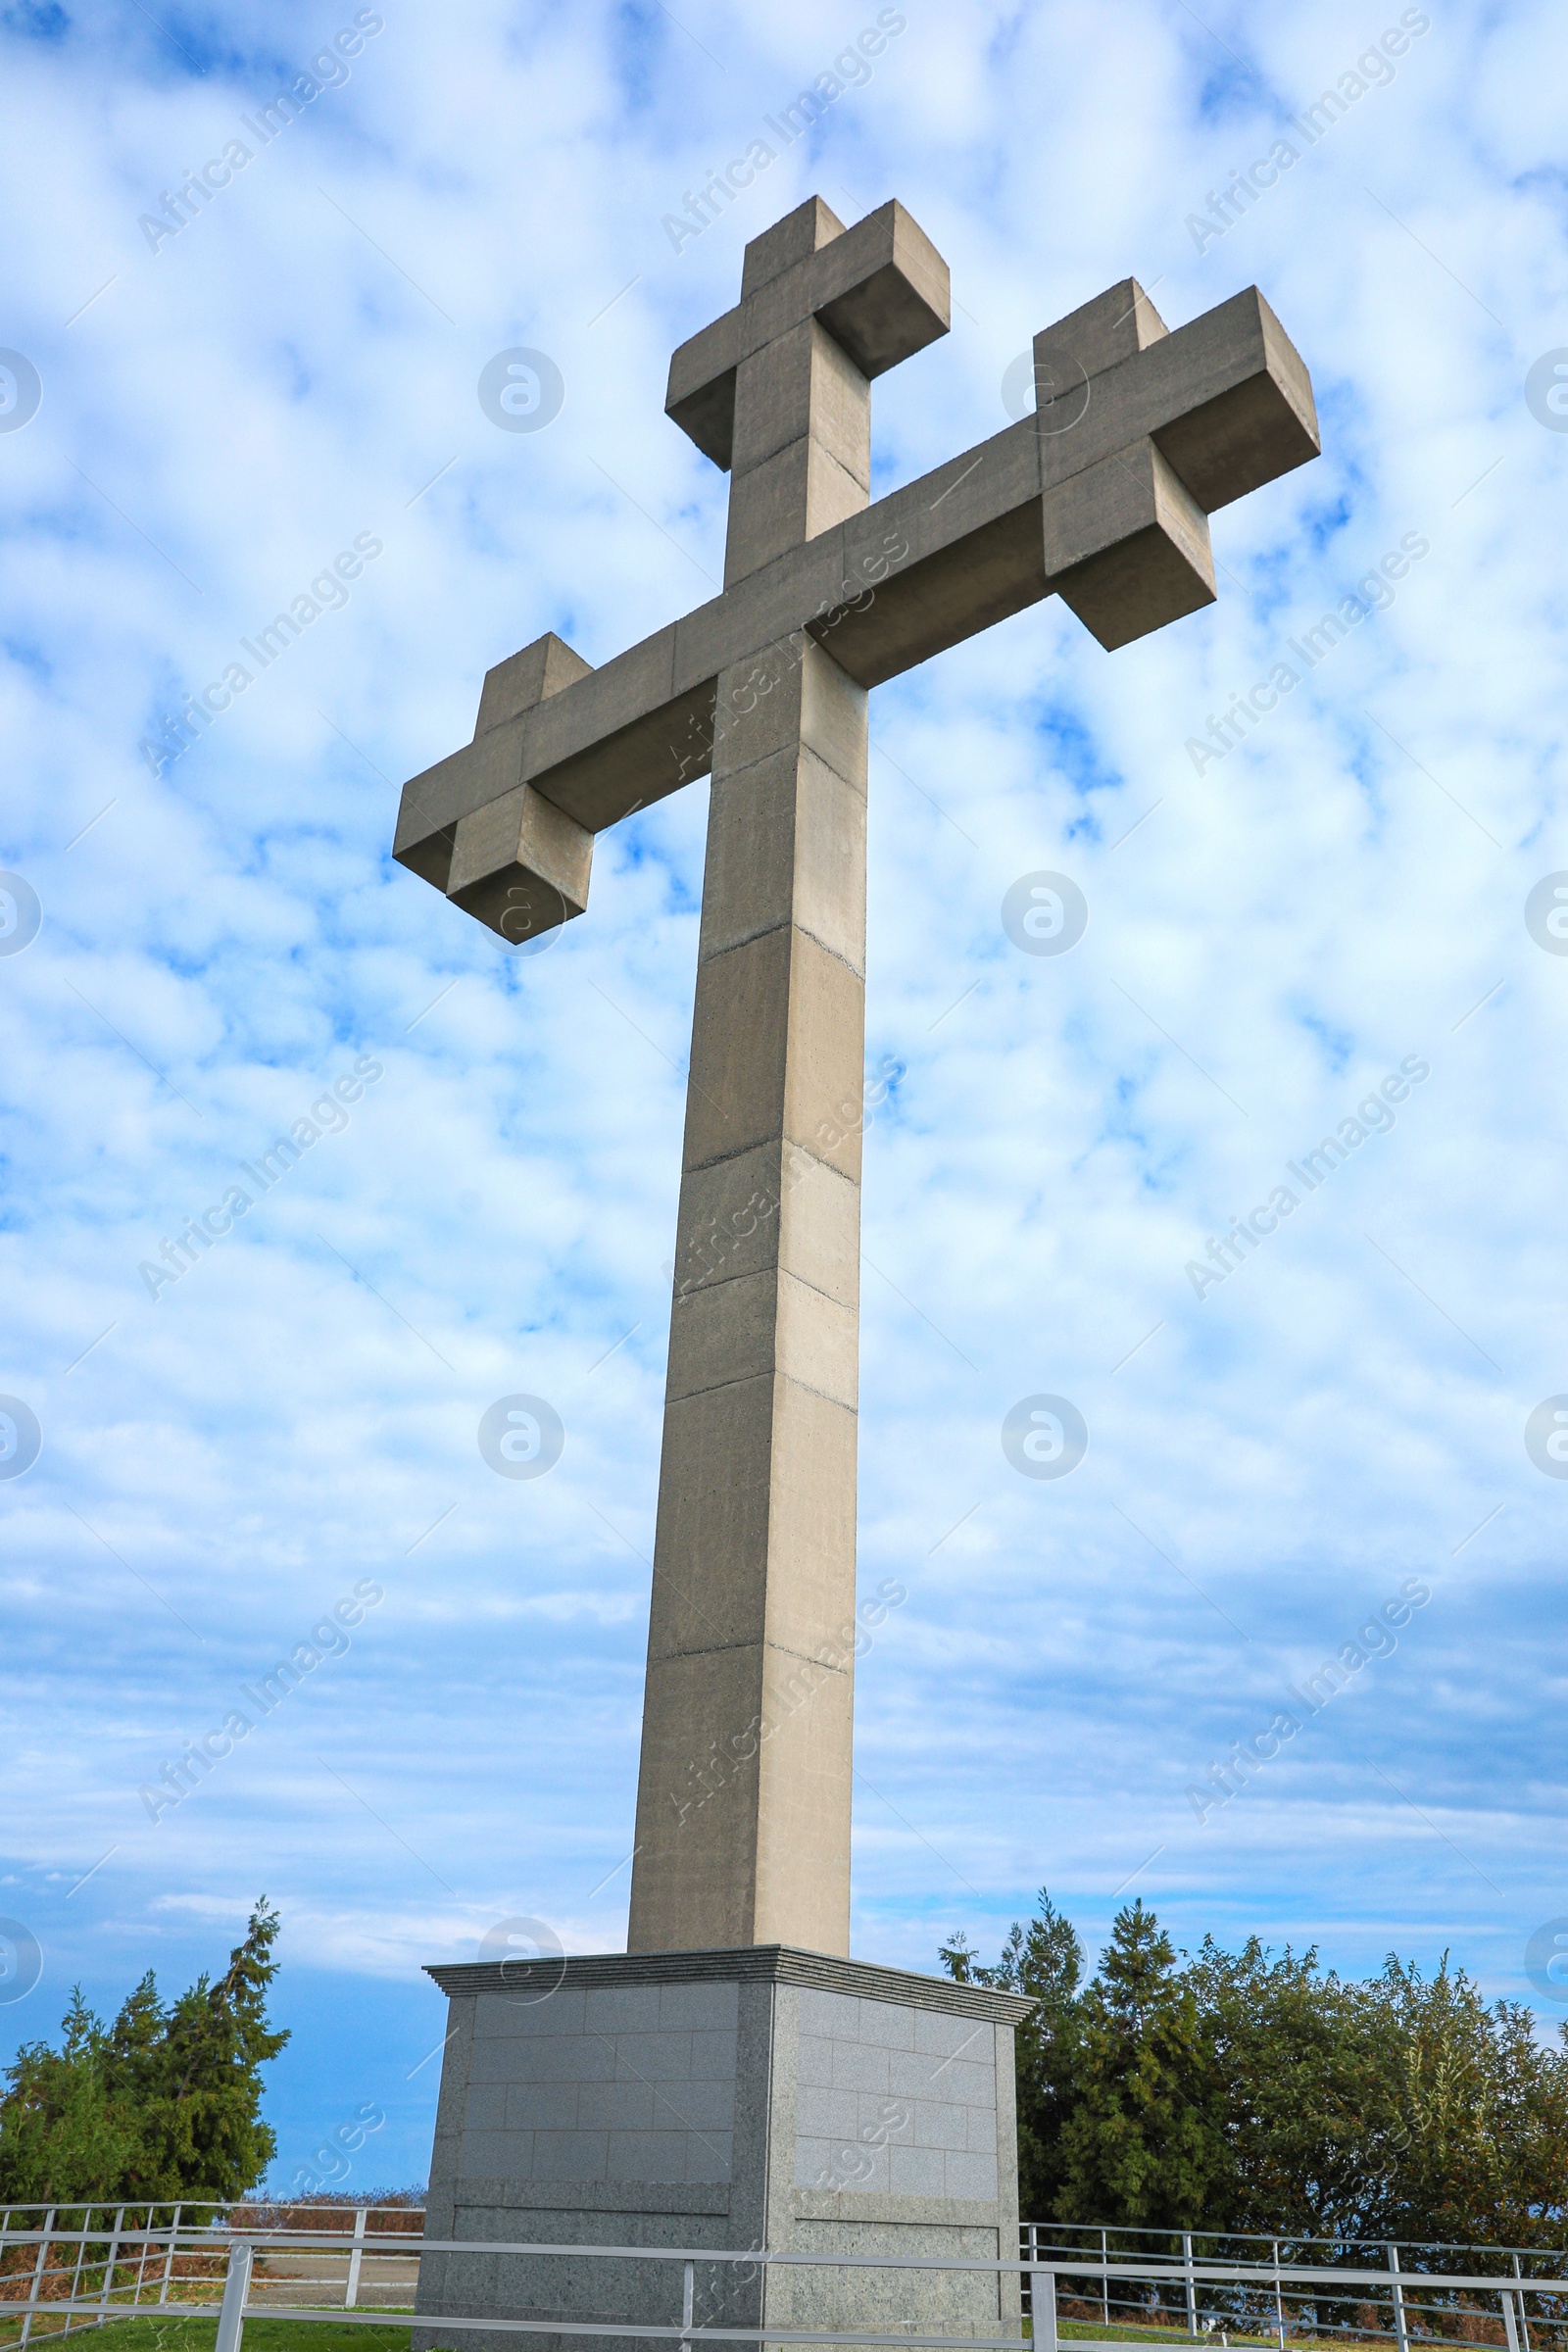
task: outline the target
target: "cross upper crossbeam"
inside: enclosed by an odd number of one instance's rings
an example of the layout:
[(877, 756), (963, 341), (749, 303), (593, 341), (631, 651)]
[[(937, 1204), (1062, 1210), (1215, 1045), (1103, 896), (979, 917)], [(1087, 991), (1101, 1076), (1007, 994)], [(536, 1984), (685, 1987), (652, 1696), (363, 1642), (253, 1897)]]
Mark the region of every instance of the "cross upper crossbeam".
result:
[[(932, 472), (760, 563), (704, 605), (594, 670), (559, 639), (547, 636), (487, 673), (473, 742), (405, 786), (393, 855), (514, 944), (584, 910), (594, 835), (708, 771), (714, 732), (716, 680), (725, 668), (808, 630), (858, 684), (874, 686), (1054, 592), (1112, 650), (1214, 599), (1206, 516), (1319, 452), (1309, 374), (1259, 290), (1251, 288), (1169, 332), (1135, 280), (1125, 279), (1035, 338), (1038, 411)], [(732, 461), (736, 382), (755, 353), (810, 318), (844, 341), (864, 373), (876, 373), (945, 330), (946, 270), (901, 207), (890, 204), (756, 290), (673, 356), (666, 411), (719, 466)]]

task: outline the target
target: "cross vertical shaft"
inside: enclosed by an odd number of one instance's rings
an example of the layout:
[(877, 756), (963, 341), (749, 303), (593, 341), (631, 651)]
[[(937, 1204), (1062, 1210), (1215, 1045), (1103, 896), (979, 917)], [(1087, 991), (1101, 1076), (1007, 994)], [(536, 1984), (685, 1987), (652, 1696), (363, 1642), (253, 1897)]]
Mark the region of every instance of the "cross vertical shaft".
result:
[[(664, 1423), (628, 1947), (634, 1951), (782, 1942), (832, 1953), (848, 1952), (857, 1470), (860, 1130), (863, 1070), (867, 696), (805, 631), (719, 675)], [(869, 384), (862, 370), (815, 317), (770, 339), (736, 369), (727, 585), (864, 508), (869, 498)], [(814, 199), (748, 248), (743, 299), (841, 232), (829, 209)]]

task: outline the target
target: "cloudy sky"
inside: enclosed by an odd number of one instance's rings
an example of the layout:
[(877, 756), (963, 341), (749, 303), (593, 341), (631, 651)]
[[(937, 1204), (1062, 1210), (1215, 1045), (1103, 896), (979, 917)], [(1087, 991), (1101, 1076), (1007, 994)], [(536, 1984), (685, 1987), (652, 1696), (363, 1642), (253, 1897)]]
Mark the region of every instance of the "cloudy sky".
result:
[[(744, 242), (812, 191), (848, 220), (899, 196), (952, 266), (953, 333), (876, 386), (878, 493), (1001, 428), (1004, 375), (1037, 331), (1131, 272), (1173, 326), (1257, 282), (1313, 371), (1324, 456), (1214, 518), (1219, 603), (1112, 657), (1053, 601), (874, 696), (867, 1058), (904, 1070), (866, 1139), (860, 1577), (907, 1588), (858, 1671), (855, 1952), (922, 1969), (956, 1926), (988, 1950), (1045, 1882), (1094, 1944), (1136, 1890), (1178, 1935), (1314, 1942), (1344, 1970), (1452, 1950), (1488, 1986), (1562, 2016), (1525, 1945), (1568, 1907), (1562, 1810), (1566, 1481), (1531, 1459), (1528, 1417), (1568, 1388), (1562, 1187), (1568, 956), (1530, 893), (1568, 865), (1561, 662), (1568, 318), (1559, 11), (1340, 0), (905, 9), (876, 65), (698, 236), (663, 222), (877, 18), (867, 4), (304, 9), (17, 3), (3, 19), (9, 208), (0, 450), (4, 501), (3, 1296), (0, 1447), (4, 1544), (7, 1806), (0, 1909), (38, 1942), (39, 1982), (0, 2002), (0, 2053), (54, 2027), (74, 1979), (110, 2007), (149, 1963), (172, 1987), (221, 1959), (261, 1891), (283, 1911), (278, 2180), (361, 2101), (388, 2113), (348, 2185), (423, 2178), (443, 2005), (419, 1970), (521, 1915), (582, 1951), (623, 1943), (673, 1227), (708, 788), (698, 784), (600, 840), (591, 910), (541, 956), (515, 956), (389, 858), (399, 785), (469, 738), (484, 669), (549, 628), (596, 663), (709, 597), (721, 570), (726, 482), (662, 414), (669, 351), (736, 299)], [(355, 1589), (371, 1599), (349, 1637), (194, 1792), (151, 1821), (137, 1792)], [(1223, 759), (1188, 747), (1387, 557), (1421, 544), (1396, 586)], [(475, 1442), (484, 1409), (519, 1391), (552, 1402), (566, 1442), (548, 1477), (499, 1479)], [(542, 430), (498, 430), (476, 392), (486, 363), (518, 346), (549, 355), (564, 399)], [(1003, 926), (1004, 895), (1032, 873), (1066, 874), (1090, 912), (1069, 954), (1024, 954)], [(1000, 1441), (1010, 1408), (1065, 1396), (1090, 1434), (1070, 1476), (1020, 1477)], [(1290, 1693), (1406, 1588), (1429, 1595), (1315, 1715)], [(256, 1204), (155, 1298), (138, 1267), (237, 1184)], [(1281, 1185), (1300, 1205), (1201, 1297), (1186, 1267)], [(353, 580), (265, 672), (240, 647), (344, 556)], [(254, 680), (157, 773), (145, 742), (236, 662)], [(1187, 1793), (1294, 1702), (1302, 1727), (1224, 1804)], [(266, 145), (252, 125), (340, 30), (354, 58)], [(1222, 234), (1193, 217), (1282, 138), (1300, 153)], [(240, 1171), (325, 1097), (318, 1142), (266, 1194)], [(229, 178), (174, 234), (141, 222), (212, 158)], [(1368, 1133), (1312, 1193), (1285, 1169), (1348, 1120)], [(1310, 147), (1290, 121), (1329, 87), (1350, 102)]]

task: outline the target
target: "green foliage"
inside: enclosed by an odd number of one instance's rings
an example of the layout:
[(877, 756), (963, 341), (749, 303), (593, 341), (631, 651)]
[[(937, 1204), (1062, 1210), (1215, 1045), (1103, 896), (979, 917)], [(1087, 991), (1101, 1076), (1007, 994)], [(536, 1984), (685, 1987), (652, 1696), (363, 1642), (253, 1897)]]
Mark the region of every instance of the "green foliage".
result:
[(1097, 1974), (1085, 1984), (1083, 1947), (1043, 1889), (1037, 1919), (1013, 1927), (998, 1962), (988, 1967), (958, 1935), (940, 1953), (954, 1979), (1034, 1994), (1038, 2006), (1017, 2036), (1020, 2200), (1025, 2218), (1222, 2234), (1552, 2246), (1568, 2245), (1568, 2050), (1540, 2045), (1528, 2008), (1502, 2000), (1489, 2007), (1468, 1976), (1445, 1960), (1431, 1979), (1392, 1955), (1377, 1978), (1353, 1984), (1320, 1968), (1316, 1952), (1272, 1954), (1254, 1937), (1235, 1955), (1206, 1938), (1196, 1956), (1179, 1954), (1141, 1901), (1119, 1912)]
[(58, 2050), (41, 2041), (24, 2045), (8, 2072), (9, 2087), (0, 2102), (0, 2198), (12, 2203), (166, 2200), (206, 2193), (220, 2201), (235, 2198), (261, 2179), (275, 2150), (274, 2134), (260, 2118), (261, 2065), (279, 2054), (289, 2035), (269, 2028), (265, 1996), (278, 1969), (271, 1952), (280, 1922), (263, 1897), (223, 1977), (214, 1985), (206, 1975), (166, 2009), (150, 1972), (127, 1997), (112, 2027), (105, 2027), (74, 1990)]
[(1110, 2211), (1137, 2227), (1179, 2228), (1208, 2210), (1230, 2168), (1215, 2072), (1194, 1985), (1177, 1972), (1175, 1948), (1140, 1900), (1118, 1914), (1099, 1972), (1082, 1996), (1075, 2100), (1064, 2126), (1064, 2189), (1080, 2213)]

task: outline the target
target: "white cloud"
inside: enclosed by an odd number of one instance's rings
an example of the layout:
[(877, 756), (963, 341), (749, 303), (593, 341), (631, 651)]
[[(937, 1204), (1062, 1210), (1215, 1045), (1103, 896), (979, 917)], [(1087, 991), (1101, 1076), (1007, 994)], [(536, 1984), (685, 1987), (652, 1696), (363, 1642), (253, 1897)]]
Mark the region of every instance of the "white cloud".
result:
[[(135, 220), (312, 51), (243, 5), (163, 36), (105, 9), (19, 12), (8, 39), (17, 223), (9, 336), (40, 368), (43, 408), (0, 448), (13, 518), (5, 555), (6, 863), (39, 891), (43, 932), (4, 960), (6, 1388), (39, 1412), (45, 1454), (0, 1500), (7, 1530), (13, 1882), (62, 1980), (204, 1961), (263, 1885), (281, 1900), (297, 1965), (391, 1982), (516, 1912), (601, 1949), (622, 1937), (646, 1599), (706, 789), (684, 792), (600, 843), (592, 909), (547, 956), (514, 961), (388, 858), (398, 784), (468, 737), (484, 668), (550, 626), (597, 662), (705, 597), (720, 569), (724, 484), (661, 413), (669, 349), (735, 299), (743, 241), (814, 187), (846, 215), (898, 194), (954, 265), (955, 332), (877, 387), (878, 482), (907, 478), (1001, 425), (1001, 372), (1036, 330), (1133, 270), (1175, 324), (1257, 280), (1315, 373), (1325, 457), (1214, 518), (1219, 605), (1109, 659), (1056, 604), (1016, 617), (875, 699), (868, 1049), (908, 1066), (866, 1150), (861, 1566), (911, 1588), (860, 1671), (857, 1948), (920, 1967), (958, 1919), (986, 1938), (1045, 1881), (1094, 1929), (1131, 1873), (1178, 1930), (1291, 1935), (1352, 1966), (1450, 1943), (1497, 1989), (1521, 1990), (1524, 1937), (1557, 1907), (1556, 1569), (1567, 1492), (1526, 1459), (1524, 1416), (1568, 1382), (1560, 1336), (1561, 1060), (1568, 970), (1525, 934), (1524, 895), (1568, 856), (1561, 807), (1561, 571), (1550, 527), (1568, 446), (1524, 408), (1526, 368), (1568, 336), (1544, 10), (1438, 12), (1397, 72), (1200, 257), (1183, 220), (1399, 12), (1253, 10), (1204, 30), (1183, 10), (909, 13), (876, 74), (677, 257), (660, 217), (863, 22), (838, 8), (701, 7), (681, 13), (391, 10), (352, 73), (154, 255)], [(1396, 1654), (1203, 1828), (1183, 1788), (1406, 1573), (1435, 1588)], [(135, 1788), (361, 1575), (388, 1597), (337, 1660), (155, 1830)], [(1182, 1265), (1406, 1054), (1432, 1061), (1420, 1098), (1224, 1286), (1196, 1301)], [(1432, 556), (1245, 745), (1196, 777), (1184, 742), (1406, 531)], [(135, 1268), (363, 1053), (385, 1079), (156, 1304)], [(386, 552), (160, 777), (139, 739), (361, 532)], [(1060, 1485), (1025, 1485), (1001, 1455), (1002, 1414), (1034, 1390), (1073, 1396), (1092, 1431), (1086, 1463)], [(1006, 886), (1040, 866), (1070, 872), (1091, 903), (1086, 940), (1059, 961), (1019, 956), (999, 925)], [(498, 1481), (477, 1454), (478, 1414), (513, 1390), (550, 1396), (568, 1438), (548, 1479)], [(558, 360), (567, 399), (546, 432), (499, 434), (473, 395), (485, 360), (521, 342)]]

